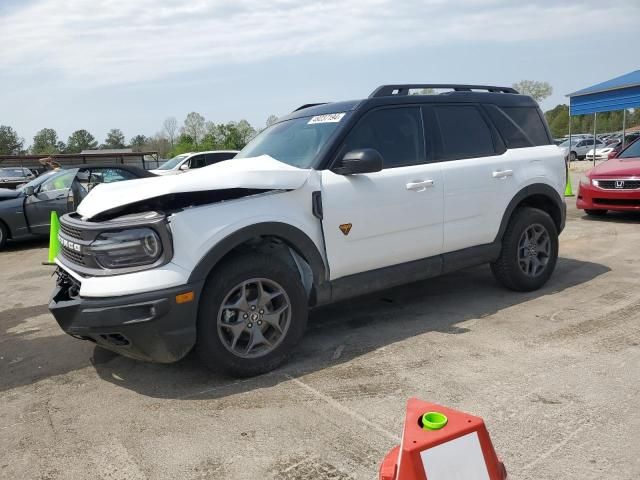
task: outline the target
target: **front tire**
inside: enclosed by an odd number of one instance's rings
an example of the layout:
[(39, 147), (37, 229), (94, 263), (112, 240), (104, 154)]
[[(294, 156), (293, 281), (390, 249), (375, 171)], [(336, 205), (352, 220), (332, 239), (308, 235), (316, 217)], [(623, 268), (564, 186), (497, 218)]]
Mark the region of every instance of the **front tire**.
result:
[(307, 297), (298, 272), (292, 267), (277, 258), (252, 253), (231, 257), (213, 271), (203, 289), (198, 316), (196, 350), (201, 360), (210, 369), (237, 377), (255, 376), (272, 370), (284, 362), (302, 336), (306, 327), (308, 311)]
[(528, 207), (516, 209), (511, 219), (502, 240), (502, 248), (499, 258), (491, 265), (491, 269), (496, 279), (507, 288), (517, 291), (530, 291), (537, 290), (545, 284), (553, 272), (557, 262), (558, 250), (558, 235), (556, 226), (549, 214), (539, 209)]
[(6, 227), (2, 221), (0, 221), (0, 250), (3, 250), (6, 245), (6, 244), (9, 234), (8, 228)]

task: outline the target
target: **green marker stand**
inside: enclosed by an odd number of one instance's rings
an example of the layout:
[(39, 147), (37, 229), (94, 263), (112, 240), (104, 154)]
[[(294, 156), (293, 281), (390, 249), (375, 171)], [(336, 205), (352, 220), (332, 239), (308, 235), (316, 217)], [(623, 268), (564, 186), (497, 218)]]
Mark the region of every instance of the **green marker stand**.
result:
[(422, 425), (424, 430), (438, 430), (443, 428), (448, 423), (448, 418), (444, 414), (437, 412), (428, 412), (422, 415)]

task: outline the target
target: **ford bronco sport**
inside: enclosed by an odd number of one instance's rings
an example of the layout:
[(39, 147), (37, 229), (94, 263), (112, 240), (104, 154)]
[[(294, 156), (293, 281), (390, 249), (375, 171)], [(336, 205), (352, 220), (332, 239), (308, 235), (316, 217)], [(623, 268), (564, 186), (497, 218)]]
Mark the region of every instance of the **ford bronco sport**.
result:
[[(309, 308), (488, 262), (497, 281), (516, 291), (532, 291), (544, 285), (555, 268), (558, 252), (558, 236), (565, 224), (565, 163), (534, 100), (508, 88), (487, 85), (382, 85), (365, 100), (304, 105), (257, 135), (234, 159), (180, 175), (136, 180), (96, 187), (73, 213), (62, 216), (56, 287), (49, 306), (64, 332), (133, 358), (161, 362), (176, 362), (194, 348), (207, 366), (239, 377), (270, 371), (282, 362), (304, 333)], [(423, 89), (442, 89), (437, 95)]]

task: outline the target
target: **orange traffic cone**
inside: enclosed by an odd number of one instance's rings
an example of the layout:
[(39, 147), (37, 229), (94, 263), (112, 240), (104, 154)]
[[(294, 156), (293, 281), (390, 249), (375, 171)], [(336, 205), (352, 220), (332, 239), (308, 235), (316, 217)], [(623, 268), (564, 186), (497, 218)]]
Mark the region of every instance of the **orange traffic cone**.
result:
[(387, 454), (380, 468), (379, 480), (447, 480), (451, 479), (480, 480), (507, 480), (506, 469), (496, 455), (487, 430), (481, 418), (416, 399), (410, 399), (408, 402), (402, 441), (401, 445), (394, 448)]

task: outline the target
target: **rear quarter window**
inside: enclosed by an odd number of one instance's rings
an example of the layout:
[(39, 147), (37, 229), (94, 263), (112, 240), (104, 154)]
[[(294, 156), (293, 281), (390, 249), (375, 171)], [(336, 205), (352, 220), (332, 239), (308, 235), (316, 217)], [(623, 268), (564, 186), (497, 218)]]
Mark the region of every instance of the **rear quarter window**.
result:
[(547, 145), (551, 144), (551, 140), (550, 140), (543, 122), (537, 108), (533, 107), (500, 107), (501, 110), (521, 128), (536, 146), (541, 145)]

